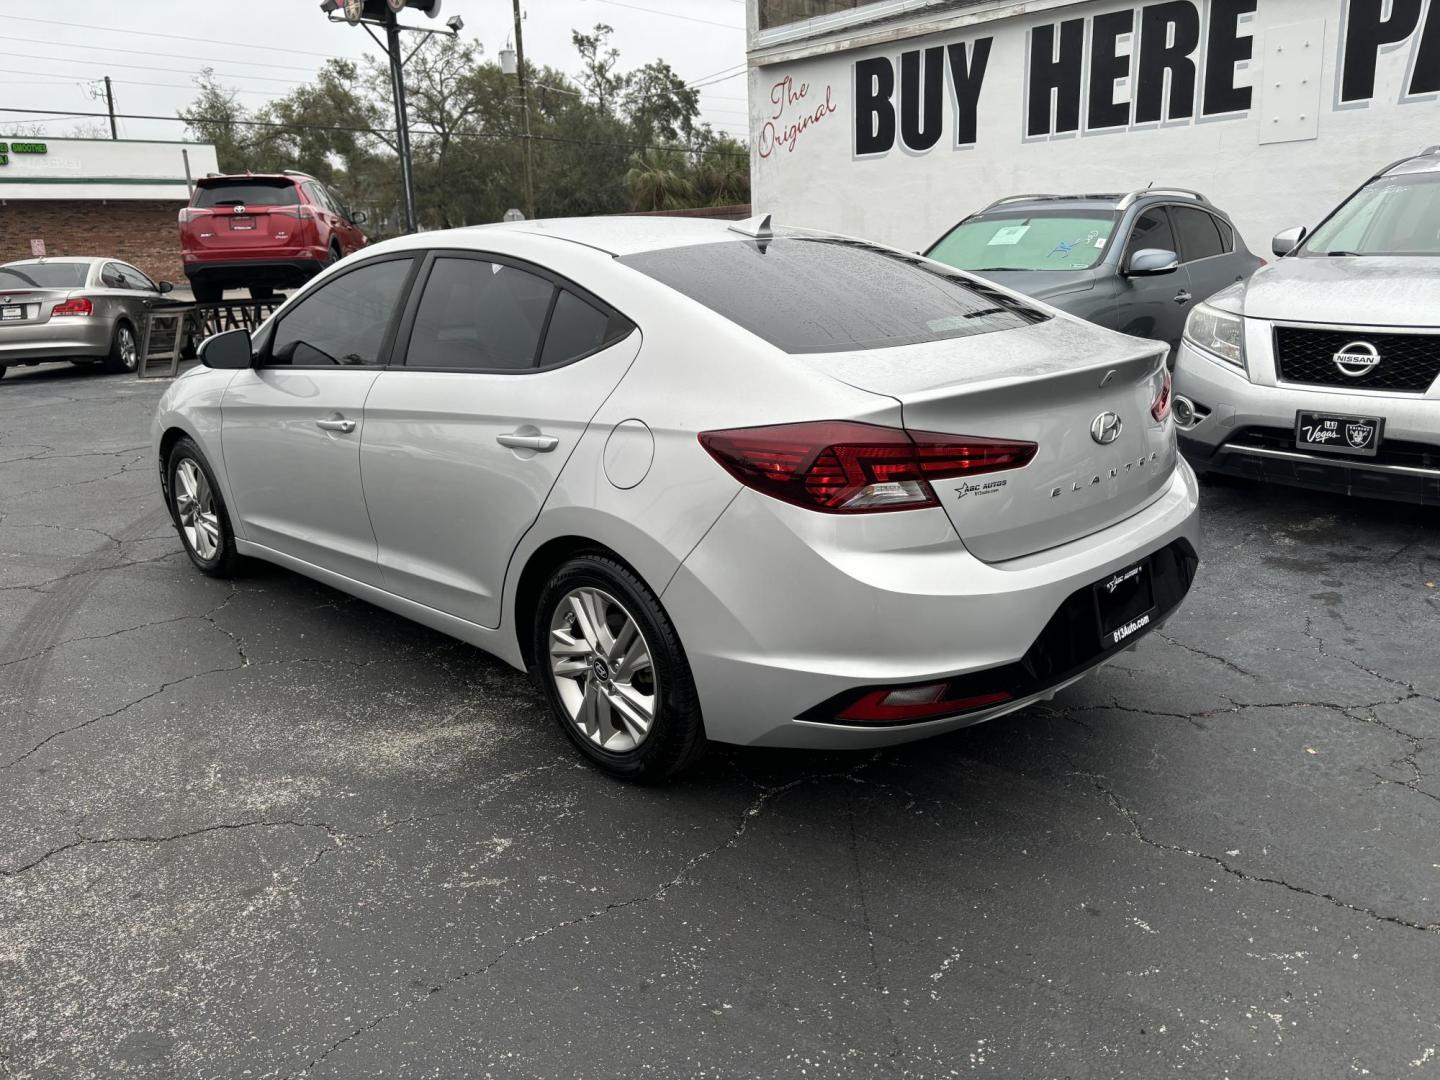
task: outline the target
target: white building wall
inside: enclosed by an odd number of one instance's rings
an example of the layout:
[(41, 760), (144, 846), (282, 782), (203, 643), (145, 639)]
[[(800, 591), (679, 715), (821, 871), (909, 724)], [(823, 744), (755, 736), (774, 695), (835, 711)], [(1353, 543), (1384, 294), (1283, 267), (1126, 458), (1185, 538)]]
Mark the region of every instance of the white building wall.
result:
[(0, 200), (189, 200), (183, 152), (188, 152), (191, 175), (197, 179), (219, 169), (214, 145), (153, 141), (28, 138), (0, 139), (9, 148), (16, 144), (39, 144), (45, 147), (44, 154), (6, 152), (7, 163), (0, 165)]
[[(1198, 188), (1233, 216), (1252, 250), (1268, 255), (1270, 236), (1291, 225), (1312, 224), (1381, 166), (1440, 142), (1440, 0), (1425, 0), (1415, 27), (1403, 35), (1406, 4), (1388, 0), (1186, 0), (1176, 3), (1030, 1), (928, 16), (851, 35), (856, 48), (787, 45), (783, 50), (753, 38), (750, 80), (753, 198), (756, 212), (773, 212), (777, 223), (837, 230), (913, 249), (924, 248), (958, 220), (1003, 195), (1027, 192), (1123, 192), (1152, 183)], [(974, 110), (973, 143), (956, 144), (968, 136), (953, 69), (945, 63), (939, 139), (929, 150), (907, 149), (898, 133), (892, 148), (864, 156), (856, 145), (882, 125), (864, 110), (870, 130), (857, 132), (857, 63), (862, 84), (880, 85), (870, 61), (887, 57), (895, 71), (897, 116), (902, 108), (901, 54), (957, 44), (972, 65), (983, 38), (992, 39)], [(1175, 46), (1181, 27), (1165, 24), (1165, 40), (1139, 41), (1149, 8), (1192, 7), (1200, 39), (1188, 58), (1196, 70), (1192, 115), (1166, 116), (1154, 124), (1134, 121), (1142, 49)], [(1067, 32), (1057, 24), (1083, 18), (1083, 66), (1079, 83), (1080, 131), (1034, 136), (1027, 133), (1030, 56), (1036, 36), (1059, 47)], [(1127, 114), (1121, 127), (1090, 129), (1091, 72), (1098, 69), (1100, 99), (1108, 86), (1105, 56), (1115, 56), (1111, 115)], [(1225, 79), (1246, 108), (1204, 117), (1207, 85), (1214, 84), (1212, 104), (1223, 108)], [(1350, 96), (1368, 87), (1370, 97), (1342, 102), (1342, 64), (1351, 64)], [(1248, 43), (1253, 59), (1224, 63), (1225, 48), (1244, 50)], [(1159, 97), (1168, 104), (1176, 73), (1163, 72)], [(1134, 28), (1108, 48), (1106, 32), (1127, 22)], [(1375, 61), (1373, 86), (1366, 85), (1367, 55)], [(909, 61), (923, 73), (926, 53)]]

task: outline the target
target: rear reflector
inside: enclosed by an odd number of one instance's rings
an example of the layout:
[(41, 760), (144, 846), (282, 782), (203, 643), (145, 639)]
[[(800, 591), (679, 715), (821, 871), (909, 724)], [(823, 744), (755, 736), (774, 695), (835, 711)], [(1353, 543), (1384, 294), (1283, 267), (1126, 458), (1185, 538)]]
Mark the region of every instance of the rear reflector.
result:
[(1151, 405), (1151, 414), (1157, 422), (1163, 422), (1171, 412), (1173, 379), (1167, 367), (1163, 373), (1163, 379), (1160, 391), (1156, 399)]
[(93, 305), (91, 300), (87, 298), (74, 298), (58, 304), (52, 309), (52, 316), (91, 316), (93, 312)]
[(740, 483), (794, 505), (829, 513), (869, 513), (939, 506), (930, 481), (1024, 467), (1036, 456), (1036, 443), (903, 430), (848, 421), (822, 421), (701, 433), (698, 441)]
[(1011, 694), (1003, 691), (964, 697), (947, 697), (950, 686), (947, 682), (922, 686), (869, 691), (837, 714), (837, 720), (854, 722), (895, 723), (952, 716), (1002, 703), (1011, 699)]

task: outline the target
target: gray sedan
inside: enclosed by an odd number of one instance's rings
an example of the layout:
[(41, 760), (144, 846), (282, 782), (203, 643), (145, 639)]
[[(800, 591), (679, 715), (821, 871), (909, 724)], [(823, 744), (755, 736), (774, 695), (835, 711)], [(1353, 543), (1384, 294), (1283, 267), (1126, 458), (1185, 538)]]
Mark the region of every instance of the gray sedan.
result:
[(148, 309), (173, 288), (168, 282), (156, 282), (130, 264), (113, 259), (78, 257), (27, 260), (0, 265), (0, 377), (7, 367), (66, 361), (82, 364), (100, 363), (109, 372), (135, 371), (139, 355), (138, 344)]

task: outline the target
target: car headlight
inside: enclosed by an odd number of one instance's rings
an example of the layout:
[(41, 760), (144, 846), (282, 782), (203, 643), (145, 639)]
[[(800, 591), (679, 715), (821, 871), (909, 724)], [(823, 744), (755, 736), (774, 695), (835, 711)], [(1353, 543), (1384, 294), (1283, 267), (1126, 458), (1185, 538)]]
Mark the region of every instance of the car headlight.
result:
[(1242, 369), (1245, 369), (1244, 332), (1244, 319), (1201, 302), (1194, 308), (1187, 320), (1184, 332), (1185, 340), (1197, 348)]

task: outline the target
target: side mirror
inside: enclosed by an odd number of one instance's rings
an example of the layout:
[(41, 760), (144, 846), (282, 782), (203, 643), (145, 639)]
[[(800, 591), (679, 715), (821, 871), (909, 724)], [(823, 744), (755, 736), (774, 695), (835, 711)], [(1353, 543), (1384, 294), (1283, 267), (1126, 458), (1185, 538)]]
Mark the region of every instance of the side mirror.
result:
[(166, 281), (162, 281), (158, 283), (158, 292), (162, 294), (167, 294), (173, 291), (175, 287), (173, 283)]
[(199, 346), (198, 358), (206, 366), (214, 369), (237, 370), (253, 367), (253, 352), (249, 330), (241, 328), (210, 336)]
[(1176, 252), (1162, 249), (1142, 249), (1135, 252), (1130, 258), (1125, 268), (1126, 275), (1132, 277), (1158, 276), (1175, 272), (1179, 267), (1179, 258)]
[(1272, 251), (1276, 257), (1285, 257), (1296, 249), (1308, 234), (1308, 228), (1302, 226), (1288, 229), (1276, 234), (1272, 241)]
[(368, 213), (362, 210), (353, 212), (351, 219), (352, 223), (359, 225), (366, 223), (368, 220)]

